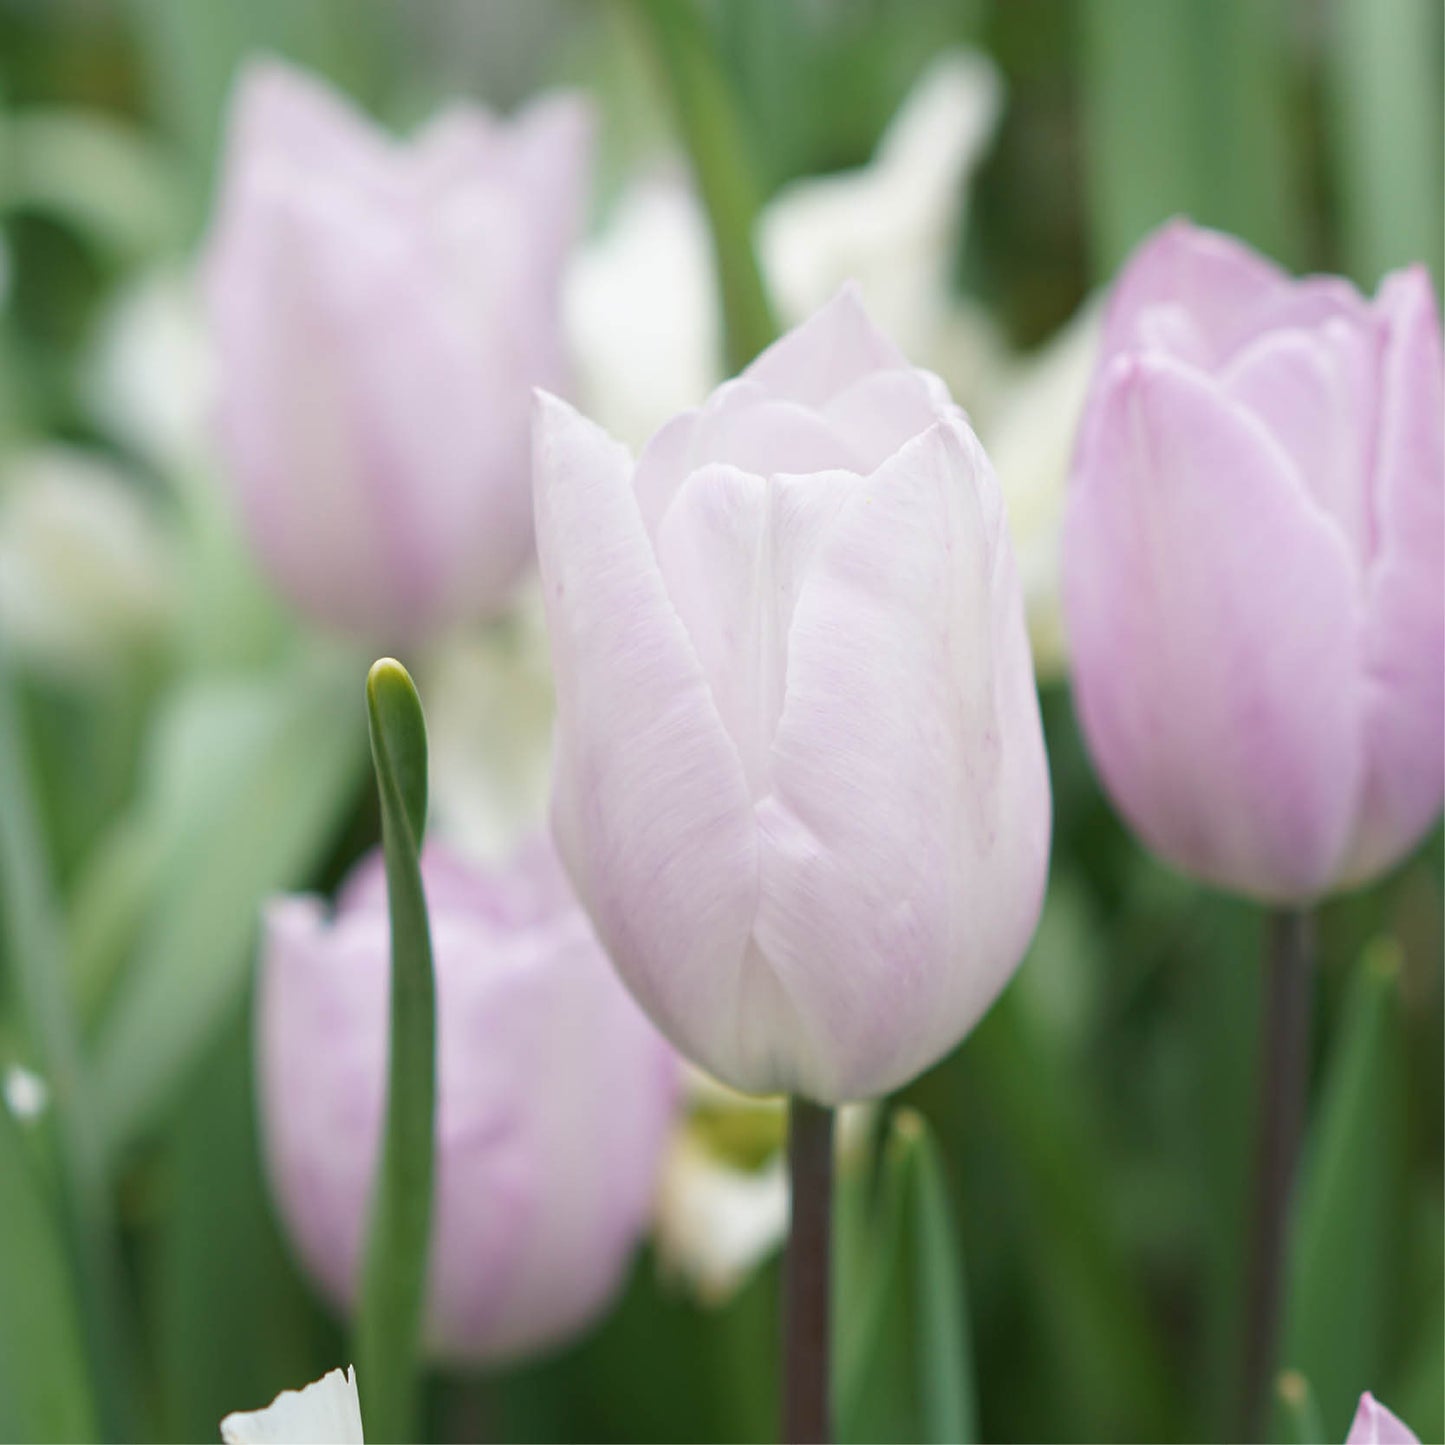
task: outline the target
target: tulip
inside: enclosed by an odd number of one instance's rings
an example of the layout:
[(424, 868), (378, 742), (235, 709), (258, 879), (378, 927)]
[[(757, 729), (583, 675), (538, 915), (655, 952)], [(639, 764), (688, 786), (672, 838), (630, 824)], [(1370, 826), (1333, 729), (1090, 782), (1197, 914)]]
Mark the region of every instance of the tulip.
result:
[(1418, 1437), (1400, 1420), (1367, 1391), (1361, 1397), (1345, 1445), (1419, 1445)]
[[(616, 1292), (649, 1217), (676, 1102), (676, 1059), (618, 983), (549, 846), (537, 840), (504, 869), (484, 871), (432, 845), (422, 856), (436, 968), (438, 1035), (437, 1158), (425, 1342), (431, 1354), (456, 1361), (503, 1361), (560, 1341), (596, 1318)], [(389, 925), (382, 865), (378, 853), (365, 860), (344, 887), (333, 918), (316, 898), (292, 896), (268, 910), (259, 1002), (260, 1101), (268, 1171), (283, 1220), (305, 1267), (334, 1302), (349, 1307), (356, 1297), (366, 1214), (382, 1125), (388, 1036)]]
[(539, 558), (559, 697), (553, 827), (575, 883), (613, 960), (639, 1002), (678, 1048), (724, 1083), (749, 1093), (785, 1092), (828, 1103), (880, 1094), (910, 1079), (953, 1047), (979, 1018), (1017, 965), (1038, 916), (1047, 861), (1051, 800), (1021, 598), (995, 477), (967, 422), (937, 379), (915, 370), (870, 323), (855, 292), (848, 289), (707, 401), (661, 428), (635, 465), (626, 449), (560, 401), (539, 396), (534, 447)]
[(364, 1436), (354, 1367), (344, 1373), (338, 1368), (298, 1391), (284, 1390), (266, 1408), (248, 1412), (234, 1412), (223, 1419), (220, 1428), (223, 1445), (363, 1445)]
[(1293, 279), (1234, 240), (1175, 221), (1144, 243), (1118, 280), (1106, 317), (1101, 366), (1082, 424), (1065, 526), (1064, 593), (1076, 698), (1085, 738), (1109, 793), (1148, 845), (1176, 867), (1214, 885), (1276, 903), (1299, 903), (1373, 878), (1411, 850), (1442, 806), (1442, 669), (1445, 665), (1445, 443), (1439, 315), (1422, 266), (1388, 276), (1372, 302), (1335, 277)]
[(215, 341), (222, 447), (255, 552), (277, 588), (312, 619), (378, 641), (402, 643), (501, 608), (531, 556), (527, 400), (531, 385), (561, 386), (565, 380), (559, 319), (561, 266), (580, 219), (588, 148), (587, 114), (573, 99), (541, 100), (506, 124), (469, 105), (447, 110), (407, 145), (391, 142), (315, 81), (274, 63), (248, 70), (234, 102), (221, 196), (207, 263), (208, 300)]

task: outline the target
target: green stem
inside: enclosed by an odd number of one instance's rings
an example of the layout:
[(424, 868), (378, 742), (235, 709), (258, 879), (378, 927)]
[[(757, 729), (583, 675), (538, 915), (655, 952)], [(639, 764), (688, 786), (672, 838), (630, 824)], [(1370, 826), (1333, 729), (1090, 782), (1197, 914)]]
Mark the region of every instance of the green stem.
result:
[(731, 372), (740, 370), (777, 337), (779, 330), (756, 255), (753, 233), (760, 205), (758, 190), (748, 163), (744, 137), (734, 98), (718, 63), (703, 20), (692, 0), (631, 0), (645, 26), (662, 70), (710, 225), (722, 301), (727, 364)]
[(417, 1438), (417, 1365), (427, 1277), (433, 1183), (436, 1080), (436, 1012), (433, 962), (420, 864), (427, 798), (427, 761), (425, 727), (419, 700), (406, 669), (388, 658), (373, 665), (367, 684), (372, 749), (380, 799), (392, 945), (388, 1088), (383, 1140), (374, 1187), (362, 1279), (356, 1344), (358, 1377), (367, 1437), (387, 1441)]
[(62, 1196), (66, 1227), (80, 1298), (90, 1368), (104, 1429), (111, 1438), (125, 1438), (134, 1432), (128, 1388), (129, 1339), (119, 1247), (119, 1227), (114, 1214), (105, 1149), (66, 988), (68, 976), (52, 884), (45, 867), (44, 843), (23, 767), (20, 723), (7, 679), (0, 675), (0, 898), (19, 1009), (50, 1091), (50, 1116), (62, 1177)]

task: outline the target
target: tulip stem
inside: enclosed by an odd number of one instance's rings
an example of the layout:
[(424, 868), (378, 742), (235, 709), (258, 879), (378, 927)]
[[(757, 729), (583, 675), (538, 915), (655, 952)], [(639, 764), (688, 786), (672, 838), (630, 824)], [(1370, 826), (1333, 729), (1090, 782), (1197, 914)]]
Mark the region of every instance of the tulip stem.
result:
[(1271, 915), (1268, 928), (1265, 1011), (1261, 1033), (1260, 1082), (1252, 1221), (1252, 1242), (1247, 1290), (1240, 1439), (1262, 1439), (1268, 1384), (1273, 1375), (1281, 1315), (1290, 1201), (1307, 1112), (1310, 1019), (1314, 978), (1312, 917), (1307, 911), (1279, 910)]
[(829, 1391), (830, 1291), (833, 1158), (833, 1110), (795, 1097), (790, 1102), (788, 1140), (791, 1210), (790, 1232), (784, 1260), (783, 1301), (783, 1440), (791, 1445), (832, 1440)]

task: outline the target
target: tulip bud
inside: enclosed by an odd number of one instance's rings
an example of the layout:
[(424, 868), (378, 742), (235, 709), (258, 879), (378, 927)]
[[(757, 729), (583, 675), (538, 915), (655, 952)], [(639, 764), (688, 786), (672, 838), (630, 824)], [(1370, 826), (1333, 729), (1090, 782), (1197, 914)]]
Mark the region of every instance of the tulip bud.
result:
[(376, 641), (400, 642), (500, 608), (531, 556), (528, 438), (528, 389), (563, 384), (559, 276), (583, 206), (588, 139), (586, 112), (574, 99), (541, 100), (507, 123), (469, 105), (447, 110), (408, 144), (393, 143), (317, 82), (275, 63), (249, 69), (233, 104), (223, 186), (208, 258), (208, 300), (215, 335), (222, 446), (257, 556), (281, 592), (313, 619)]
[[(464, 1362), (513, 1358), (563, 1339), (596, 1317), (615, 1293), (649, 1217), (677, 1100), (677, 1060), (617, 981), (549, 846), (539, 840), (504, 871), (483, 872), (432, 846), (422, 857), (437, 977), (437, 1150), (425, 1343), (433, 1354)], [(353, 1304), (384, 1108), (389, 1011), (389, 927), (383, 870), (378, 853), (363, 862), (344, 887), (333, 918), (315, 897), (278, 899), (268, 910), (259, 1002), (259, 1068), (264, 1144), (278, 1207), (303, 1264), (335, 1303)]]
[(1273, 902), (1299, 902), (1376, 876), (1415, 845), (1441, 810), (1445, 667), (1445, 476), (1440, 329), (1433, 291), (1423, 267), (1390, 275), (1372, 303), (1336, 277), (1291, 278), (1232, 239), (1175, 221), (1141, 246), (1116, 285), (1106, 320), (1101, 368), (1082, 422), (1066, 522), (1064, 596), (1076, 695), (1084, 735), (1107, 788), (1129, 822), (1161, 857), (1207, 882)]
[(665, 1034), (711, 1074), (745, 1092), (791, 1092), (829, 1103), (883, 1093), (911, 1078), (954, 1046), (984, 1012), (1020, 959), (1038, 916), (1047, 861), (1050, 806), (1047, 771), (1020, 593), (995, 476), (966, 421), (937, 379), (914, 369), (870, 324), (851, 288), (692, 411), (663, 426), (634, 465), (628, 451), (562, 403), (539, 396), (534, 446), (539, 555), (559, 699), (553, 826), (579, 892), (625, 982)]

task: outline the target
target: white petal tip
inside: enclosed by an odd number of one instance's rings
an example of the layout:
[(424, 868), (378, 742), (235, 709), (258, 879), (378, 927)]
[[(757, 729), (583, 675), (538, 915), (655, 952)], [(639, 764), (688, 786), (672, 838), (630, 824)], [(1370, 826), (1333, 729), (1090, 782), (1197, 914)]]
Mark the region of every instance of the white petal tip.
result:
[(221, 1420), (220, 1431), (224, 1445), (360, 1445), (364, 1440), (354, 1366), (344, 1372), (337, 1368), (299, 1391), (283, 1390), (270, 1405), (258, 1411), (232, 1413)]

